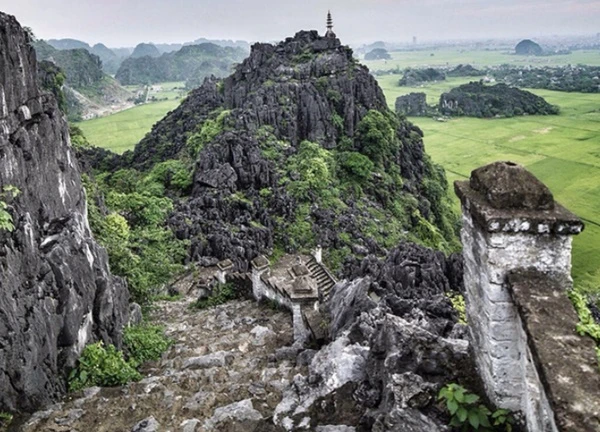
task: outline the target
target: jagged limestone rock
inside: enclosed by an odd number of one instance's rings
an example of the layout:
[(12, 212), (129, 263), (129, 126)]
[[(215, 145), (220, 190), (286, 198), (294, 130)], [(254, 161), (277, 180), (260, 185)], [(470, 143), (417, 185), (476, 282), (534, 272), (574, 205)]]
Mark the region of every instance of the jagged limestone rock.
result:
[(14, 17), (0, 13), (0, 191), (9, 186), (16, 187), (21, 193), (6, 200), (15, 226), (14, 231), (0, 231), (0, 389), (0, 410), (32, 410), (50, 403), (66, 392), (66, 373), (75, 363), (86, 343), (96, 340), (121, 346), (121, 330), (128, 318), (128, 291), (124, 282), (110, 274), (106, 252), (92, 238), (87, 219), (86, 198), (74, 152), (70, 145), (68, 126), (53, 95), (40, 92), (37, 82), (37, 62), (30, 40)]

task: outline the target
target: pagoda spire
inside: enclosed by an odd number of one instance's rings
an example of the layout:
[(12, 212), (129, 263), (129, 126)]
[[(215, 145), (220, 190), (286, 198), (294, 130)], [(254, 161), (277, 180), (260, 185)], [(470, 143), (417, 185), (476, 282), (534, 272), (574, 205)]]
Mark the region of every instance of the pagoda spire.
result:
[(336, 36), (334, 32), (333, 31), (333, 23), (332, 16), (330, 11), (328, 11), (327, 18), (327, 31), (325, 36), (335, 38)]

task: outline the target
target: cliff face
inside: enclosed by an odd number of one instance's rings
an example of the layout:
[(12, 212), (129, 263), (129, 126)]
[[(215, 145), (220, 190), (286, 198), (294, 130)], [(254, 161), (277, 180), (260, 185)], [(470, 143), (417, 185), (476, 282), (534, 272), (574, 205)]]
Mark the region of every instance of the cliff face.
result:
[(15, 226), (14, 231), (0, 230), (0, 390), (0, 410), (31, 410), (53, 401), (66, 391), (65, 375), (88, 341), (97, 339), (120, 346), (121, 342), (121, 329), (128, 316), (128, 291), (124, 282), (110, 274), (105, 251), (92, 239), (87, 219), (86, 201), (79, 170), (70, 142), (67, 124), (53, 95), (40, 92), (37, 82), (37, 63), (31, 42), (14, 17), (0, 13), (0, 192), (11, 186), (20, 191), (16, 198), (5, 192), (2, 198), (7, 204)]

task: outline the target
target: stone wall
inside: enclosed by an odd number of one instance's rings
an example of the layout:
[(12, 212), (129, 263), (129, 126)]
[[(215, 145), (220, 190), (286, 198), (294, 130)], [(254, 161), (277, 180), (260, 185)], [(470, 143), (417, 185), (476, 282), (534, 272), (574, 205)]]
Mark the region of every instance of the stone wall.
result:
[[(576, 331), (577, 317), (566, 295), (567, 290), (572, 289), (571, 270), (571, 253), (572, 235), (580, 233), (584, 226), (577, 217), (555, 202), (551, 193), (538, 179), (516, 164), (500, 162), (475, 170), (469, 181), (455, 183), (455, 189), (462, 202), (463, 228), (461, 235), (465, 265), (464, 276), (467, 312), (477, 365), (490, 399), (498, 406), (521, 412), (526, 416), (528, 431), (600, 431), (600, 405), (591, 403), (580, 393), (567, 394), (557, 383), (566, 380), (570, 387), (579, 387), (582, 377), (576, 373), (580, 368), (589, 369), (592, 385), (587, 387), (596, 398), (600, 397), (600, 377), (591, 341), (579, 336)], [(557, 339), (569, 339), (573, 346), (587, 347), (587, 357), (577, 350), (559, 349), (540, 358), (541, 345), (551, 345)], [(547, 319), (543, 328), (533, 324), (557, 309), (558, 305), (570, 312), (567, 321)], [(571, 368), (561, 369), (562, 377), (559, 381), (547, 379), (548, 365), (571, 362)], [(532, 302), (520, 287), (532, 285), (526, 282), (535, 276), (538, 291), (528, 290), (527, 295), (547, 300)], [(532, 328), (555, 336), (532, 335)], [(574, 399), (568, 402), (563, 399), (570, 397)], [(563, 407), (559, 416), (558, 405)]]

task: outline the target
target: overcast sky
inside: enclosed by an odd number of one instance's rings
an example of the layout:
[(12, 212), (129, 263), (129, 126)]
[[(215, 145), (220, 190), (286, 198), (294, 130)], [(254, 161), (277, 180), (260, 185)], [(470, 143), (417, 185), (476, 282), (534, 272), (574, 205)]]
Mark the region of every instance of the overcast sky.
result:
[(343, 43), (354, 44), (379, 40), (408, 41), (415, 35), (420, 40), (434, 40), (497, 37), (529, 37), (558, 34), (595, 34), (600, 32), (600, 0), (264, 0), (260, 1), (246, 0), (0, 0), (0, 11), (15, 15), (22, 25), (31, 27), (37, 37), (46, 39), (71, 37), (93, 43), (102, 42), (110, 47), (133, 46), (140, 42), (186, 42), (202, 37), (269, 41), (283, 39), (301, 29), (323, 29), (327, 10), (331, 9), (334, 18), (335, 30)]

